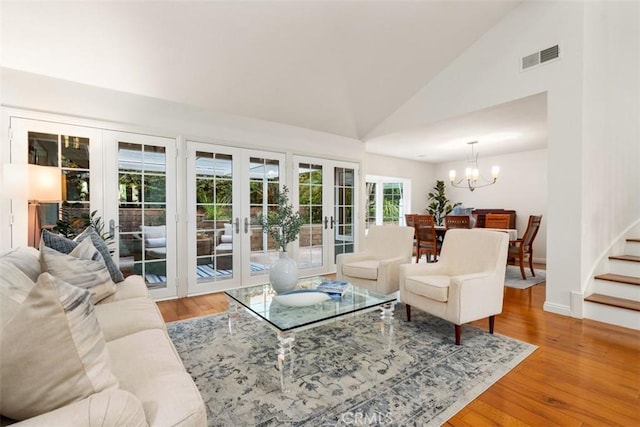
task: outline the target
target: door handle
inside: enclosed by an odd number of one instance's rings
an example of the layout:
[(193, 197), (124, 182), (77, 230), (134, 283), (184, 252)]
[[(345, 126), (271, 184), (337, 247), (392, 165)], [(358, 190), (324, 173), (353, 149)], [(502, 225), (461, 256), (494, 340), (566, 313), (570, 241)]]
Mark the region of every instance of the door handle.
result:
[(328, 227), (328, 218), (326, 215), (324, 218), (324, 229), (326, 230)]
[(240, 225), (239, 221), (239, 217), (236, 217), (235, 222), (236, 235), (237, 234), (238, 234), (240, 230), (239, 229)]
[(244, 222), (244, 230), (245, 234), (247, 234), (249, 230), (249, 222), (248, 217), (245, 217)]
[(117, 229), (120, 227), (115, 225), (115, 221), (116, 220), (112, 219), (110, 220), (109, 221), (109, 236), (110, 238), (114, 238), (116, 229)]
[(334, 226), (336, 222), (335, 221), (333, 216), (331, 216), (331, 229), (334, 229)]

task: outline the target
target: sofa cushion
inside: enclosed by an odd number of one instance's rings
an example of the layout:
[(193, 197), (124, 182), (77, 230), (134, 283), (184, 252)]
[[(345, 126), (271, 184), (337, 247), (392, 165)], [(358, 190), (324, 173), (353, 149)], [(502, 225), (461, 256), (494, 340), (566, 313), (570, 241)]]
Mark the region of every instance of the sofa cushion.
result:
[(139, 298), (148, 297), (149, 295), (148, 289), (142, 276), (136, 275), (126, 276), (124, 281), (116, 284), (116, 292), (99, 302), (98, 305), (106, 303), (134, 298)]
[(142, 403), (149, 425), (175, 426), (180, 425), (206, 425), (206, 414), (200, 394), (193, 381), (184, 369), (182, 362), (165, 331), (160, 329), (149, 329), (106, 343), (112, 358), (112, 368), (114, 373), (121, 381), (121, 388), (134, 394)]
[(94, 246), (91, 239), (85, 239), (76, 246), (68, 255), (48, 247), (42, 244), (40, 250), (42, 270), (48, 272), (55, 277), (73, 285), (87, 289), (92, 292), (92, 302), (95, 303), (116, 292), (116, 284), (113, 282), (101, 255)]
[(43, 230), (42, 235), (42, 239), (47, 247), (54, 249), (65, 254), (69, 254), (78, 244), (87, 238), (90, 238), (94, 246), (100, 253), (112, 279), (116, 283), (123, 281), (124, 277), (118, 266), (115, 263), (112, 258), (108, 247), (104, 241), (92, 227), (88, 227), (79, 235), (73, 241), (62, 236)]
[(450, 282), (450, 276), (442, 275), (430, 275), (428, 276), (408, 276), (405, 280), (405, 288), (408, 292), (438, 301), (443, 302), (448, 302), (448, 293)]
[(17, 420), (33, 417), (87, 397), (97, 392), (118, 387), (118, 381), (111, 372), (111, 362), (100, 327), (94, 313), (89, 291), (65, 283), (44, 272), (38, 279), (16, 313), (0, 331), (0, 354), (2, 362), (0, 366), (0, 396), (0, 413)]
[(140, 228), (143, 233), (145, 239), (166, 238), (166, 225), (161, 225), (159, 226), (140, 226)]
[(88, 398), (20, 422), (19, 427), (67, 426), (91, 427), (95, 426), (104, 427), (148, 427), (141, 402), (132, 394), (124, 390), (109, 390), (94, 394)]
[(161, 314), (154, 301), (148, 298), (134, 298), (103, 304), (99, 304), (94, 307), (95, 313), (104, 335), (105, 341), (110, 341), (147, 329), (165, 329), (165, 324)]
[(367, 260), (365, 261), (353, 262), (342, 265), (342, 272), (344, 275), (354, 277), (371, 280), (377, 280), (378, 272), (379, 262), (375, 260)]
[(0, 266), (11, 264), (15, 266), (28, 276), (34, 283), (38, 278), (41, 272), (38, 250), (32, 247), (20, 247), (12, 249), (0, 254)]

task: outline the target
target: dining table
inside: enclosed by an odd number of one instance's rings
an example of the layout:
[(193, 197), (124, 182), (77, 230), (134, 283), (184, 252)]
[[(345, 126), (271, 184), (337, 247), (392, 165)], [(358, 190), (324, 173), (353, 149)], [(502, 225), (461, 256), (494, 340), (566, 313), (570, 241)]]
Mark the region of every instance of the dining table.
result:
[[(490, 228), (477, 228), (480, 229), (495, 231), (508, 233), (509, 237), (509, 240), (517, 240), (518, 236), (518, 229), (512, 229)], [(446, 227), (442, 225), (443, 226), (435, 226), (436, 235), (437, 235), (439, 239), (443, 238), (446, 233)]]

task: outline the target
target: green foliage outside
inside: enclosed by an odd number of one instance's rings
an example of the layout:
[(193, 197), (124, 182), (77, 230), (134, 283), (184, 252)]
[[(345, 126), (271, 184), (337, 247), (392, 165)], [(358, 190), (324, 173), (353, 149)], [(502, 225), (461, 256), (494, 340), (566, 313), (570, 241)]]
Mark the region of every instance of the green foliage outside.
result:
[(289, 243), (295, 241), (298, 237), (302, 222), (299, 212), (294, 212), (293, 207), (289, 201), (287, 186), (283, 186), (281, 191), (277, 193), (277, 209), (267, 212), (267, 215), (259, 214), (256, 220), (262, 227), (264, 233), (268, 233), (275, 241), (278, 249), (286, 253), (286, 248)]

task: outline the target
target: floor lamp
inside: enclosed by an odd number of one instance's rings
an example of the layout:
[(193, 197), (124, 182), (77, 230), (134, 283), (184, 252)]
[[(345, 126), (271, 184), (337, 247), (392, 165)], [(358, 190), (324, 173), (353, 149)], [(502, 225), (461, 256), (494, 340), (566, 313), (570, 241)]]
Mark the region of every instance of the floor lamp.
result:
[(40, 203), (58, 203), (61, 199), (61, 178), (60, 169), (56, 167), (33, 165), (28, 165), (28, 189), (27, 189), (29, 204), (29, 245), (38, 248), (40, 240)]

